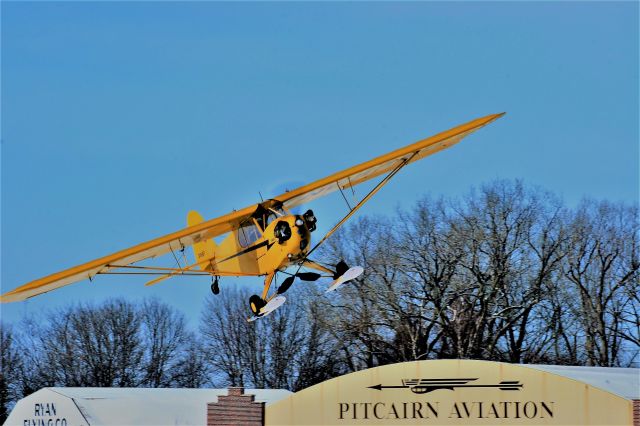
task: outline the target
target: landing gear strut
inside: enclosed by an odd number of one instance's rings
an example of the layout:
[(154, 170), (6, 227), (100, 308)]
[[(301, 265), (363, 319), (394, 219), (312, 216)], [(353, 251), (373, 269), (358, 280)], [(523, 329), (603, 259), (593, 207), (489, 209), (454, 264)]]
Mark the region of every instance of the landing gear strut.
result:
[(212, 278), (211, 290), (214, 295), (218, 295), (220, 293), (219, 282), (219, 278), (216, 276)]

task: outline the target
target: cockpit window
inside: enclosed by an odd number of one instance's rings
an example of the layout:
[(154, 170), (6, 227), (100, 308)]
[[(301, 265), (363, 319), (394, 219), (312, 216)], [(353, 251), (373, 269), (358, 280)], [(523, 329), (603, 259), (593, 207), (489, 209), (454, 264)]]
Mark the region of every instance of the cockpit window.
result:
[(272, 206), (267, 208), (260, 204), (252, 216), (255, 220), (259, 227), (259, 231), (264, 231), (268, 225), (276, 219), (283, 216), (287, 215), (281, 203), (275, 203)]
[(238, 241), (241, 247), (245, 248), (252, 244), (260, 238), (260, 233), (257, 227), (253, 221), (244, 222), (238, 230)]
[(284, 216), (287, 214), (282, 206), (282, 205), (278, 206), (275, 206), (270, 208), (269, 210), (276, 212), (279, 216)]
[(281, 208), (269, 208), (267, 214), (266, 218), (266, 222), (267, 226), (279, 217), (284, 216), (285, 214), (284, 210)]

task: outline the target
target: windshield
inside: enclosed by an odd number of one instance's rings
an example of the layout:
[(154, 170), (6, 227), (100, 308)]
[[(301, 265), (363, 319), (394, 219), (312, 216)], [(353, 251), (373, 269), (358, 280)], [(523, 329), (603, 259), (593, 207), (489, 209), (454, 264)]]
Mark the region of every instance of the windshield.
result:
[(267, 226), (272, 222), (278, 218), (283, 216), (286, 214), (282, 208), (269, 208), (267, 213), (266, 222)]

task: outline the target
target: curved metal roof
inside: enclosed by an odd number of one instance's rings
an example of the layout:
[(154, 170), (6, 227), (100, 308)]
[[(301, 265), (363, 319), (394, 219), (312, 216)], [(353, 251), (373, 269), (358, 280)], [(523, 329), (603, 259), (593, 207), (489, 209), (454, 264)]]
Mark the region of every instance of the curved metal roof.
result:
[(544, 365), (526, 364), (521, 366), (536, 369), (555, 374), (586, 383), (612, 393), (628, 399), (640, 399), (640, 369), (634, 368), (601, 367), (579, 366)]

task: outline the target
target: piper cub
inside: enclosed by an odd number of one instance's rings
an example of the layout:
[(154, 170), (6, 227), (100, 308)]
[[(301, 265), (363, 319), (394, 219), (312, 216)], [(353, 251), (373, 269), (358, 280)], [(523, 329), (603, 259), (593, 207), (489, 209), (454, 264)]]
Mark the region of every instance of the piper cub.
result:
[[(155, 275), (154, 279), (145, 284), (149, 286), (178, 275), (210, 276), (212, 280), (211, 288), (214, 295), (219, 293), (219, 277), (234, 276), (265, 276), (262, 295), (252, 295), (248, 302), (252, 313), (249, 322), (265, 316), (284, 304), (286, 299), (283, 295), (297, 279), (315, 281), (324, 276), (333, 279), (326, 292), (331, 292), (346, 282), (357, 278), (363, 271), (362, 266), (349, 267), (343, 260), (333, 266), (310, 259), (311, 254), (335, 232), (397, 173), (407, 165), (458, 143), (466, 136), (505, 114), (501, 113), (479, 118), (311, 183), (273, 198), (214, 219), (206, 220), (194, 210), (187, 214), (187, 228), (30, 282), (0, 296), (1, 303), (20, 301), (86, 279), (93, 280), (97, 275), (124, 274)], [(313, 245), (311, 237), (316, 228), (317, 219), (311, 209), (302, 214), (292, 214), (291, 209), (337, 190), (341, 192), (378, 176), (379, 182), (349, 210), (347, 214)], [(171, 253), (175, 266), (143, 266), (136, 263)], [(188, 246), (192, 246), (196, 261), (191, 264), (183, 263), (178, 256)], [(274, 291), (269, 292), (278, 272), (287, 276)], [(212, 238), (228, 234), (218, 245)]]

